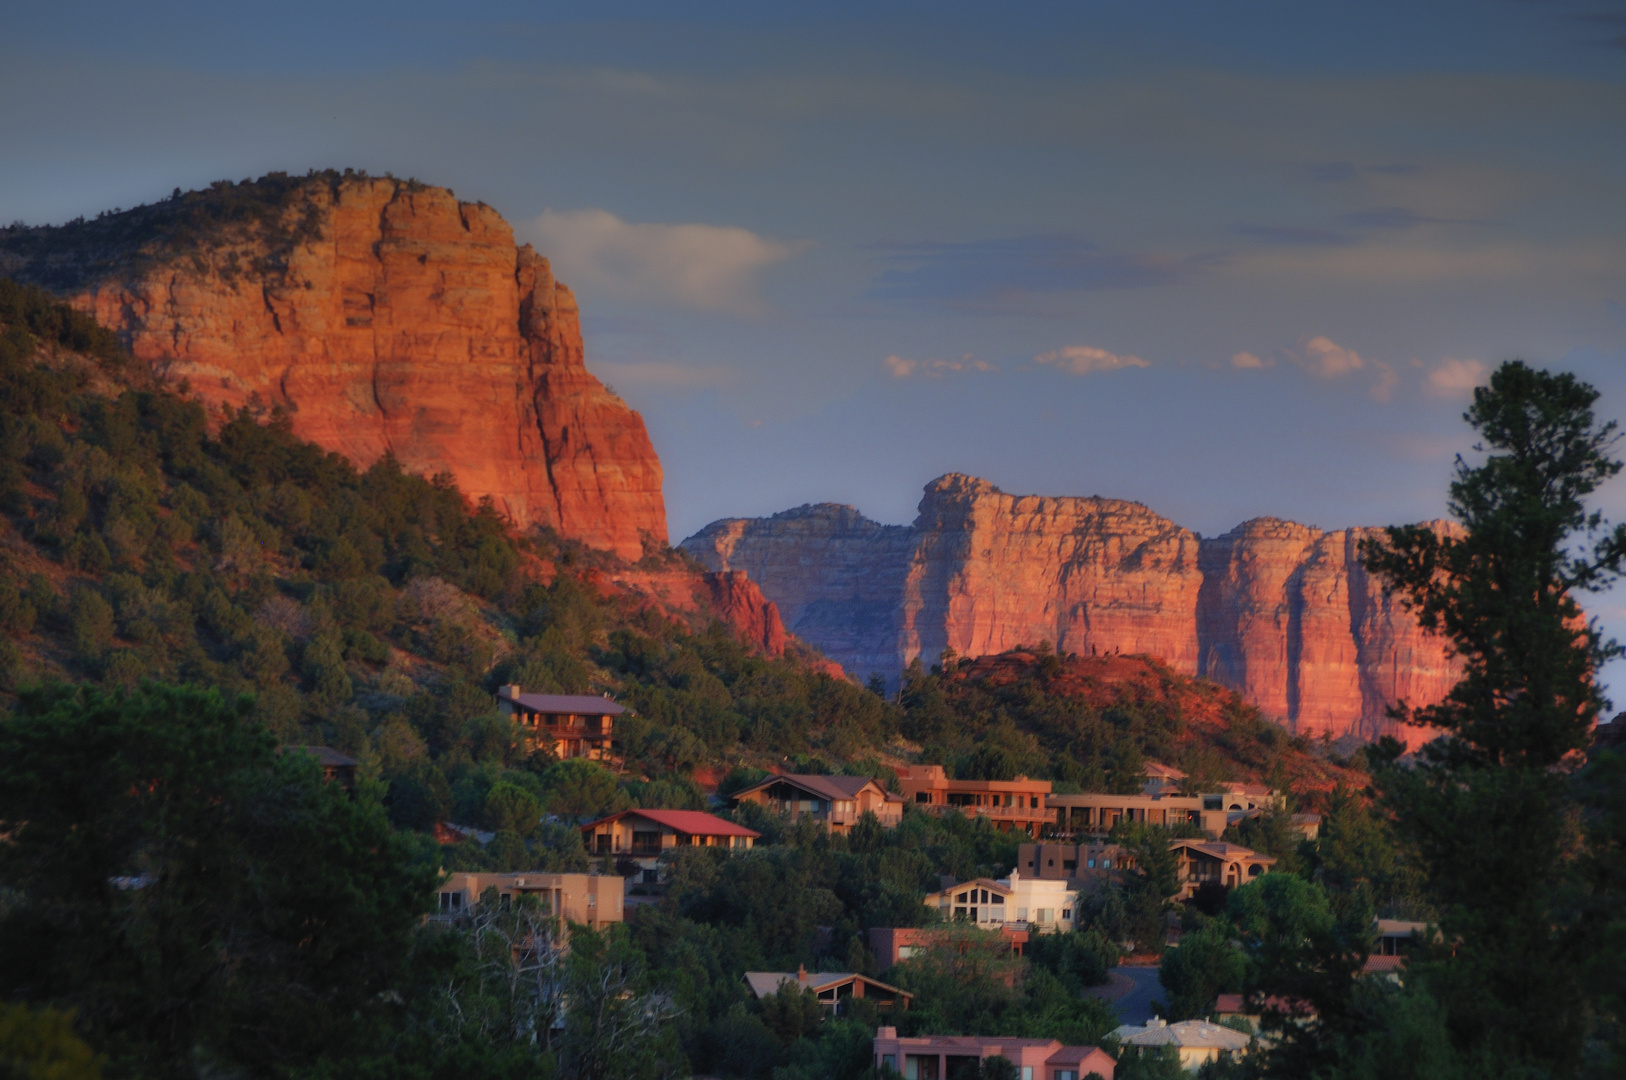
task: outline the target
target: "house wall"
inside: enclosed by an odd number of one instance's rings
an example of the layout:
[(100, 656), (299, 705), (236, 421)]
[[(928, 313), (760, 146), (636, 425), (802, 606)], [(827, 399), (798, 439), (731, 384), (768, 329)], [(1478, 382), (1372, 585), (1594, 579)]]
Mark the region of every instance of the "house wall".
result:
[(624, 920), (624, 885), (622, 877), (611, 875), (527, 873), (518, 874), (455, 873), (437, 892), (437, 917), (456, 918), (470, 914), (488, 888), (497, 888), (500, 897), (511, 897), (523, 894), (536, 896), (552, 911), (568, 921), (597, 928)]

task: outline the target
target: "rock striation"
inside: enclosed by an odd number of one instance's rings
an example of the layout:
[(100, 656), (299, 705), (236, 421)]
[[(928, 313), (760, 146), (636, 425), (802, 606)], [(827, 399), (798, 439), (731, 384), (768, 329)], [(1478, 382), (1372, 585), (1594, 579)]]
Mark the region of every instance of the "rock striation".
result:
[(1395, 731), (1385, 708), (1401, 698), (1419, 706), (1441, 699), (1459, 675), (1442, 640), (1424, 633), (1360, 566), (1357, 549), (1368, 528), (1330, 532), (1275, 519), (1255, 519), (1219, 537), (1203, 539), (1137, 503), (1111, 499), (1014, 496), (978, 479), (952, 473), (927, 485), (914, 526), (883, 526), (842, 505), (806, 506), (766, 518), (715, 521), (680, 545), (713, 571), (744, 570), (777, 605), (789, 629), (861, 678), (877, 671), (892, 681), (916, 657), (933, 662), (946, 648), (962, 656), (985, 656), (1044, 641), (1078, 656), (1125, 654), (1153, 655), (1181, 673), (1203, 676), (1231, 687), (1295, 733), (1372, 738), (1388, 732), (1417, 741), (1419, 731)]
[(661, 468), (640, 416), (587, 372), (575, 298), (530, 246), (517, 246), (510, 225), (485, 204), (461, 202), (445, 189), (390, 179), (325, 174), (231, 185), (57, 229), (10, 229), (0, 232), (0, 272), (52, 287), (122, 336), (136, 357), (169, 381), (183, 381), (214, 410), (254, 405), (286, 408), (295, 433), (366, 466), (391, 453), (413, 473), (451, 475), (467, 496), (488, 498), (519, 526), (542, 526), (631, 560), (667, 540)]

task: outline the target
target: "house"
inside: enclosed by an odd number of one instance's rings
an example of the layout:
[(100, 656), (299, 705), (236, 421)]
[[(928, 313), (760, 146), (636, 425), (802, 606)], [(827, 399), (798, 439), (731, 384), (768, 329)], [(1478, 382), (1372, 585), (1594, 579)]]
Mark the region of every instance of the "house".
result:
[(1170, 847), (1177, 857), (1177, 873), (1181, 886), (1180, 899), (1190, 899), (1203, 884), (1212, 882), (1230, 889), (1245, 884), (1268, 872), (1277, 859), (1228, 842), (1191, 839), (1178, 839), (1171, 842)]
[(1171, 1045), (1177, 1048), (1182, 1069), (1195, 1074), (1202, 1065), (1223, 1055), (1237, 1055), (1247, 1052), (1252, 1040), (1250, 1036), (1233, 1029), (1200, 1020), (1189, 1020), (1171, 1024), (1155, 1018), (1143, 1026), (1123, 1025), (1113, 1031), (1122, 1045), (1150, 1049)]
[(596, 928), (624, 921), (624, 881), (617, 875), (527, 872), (523, 873), (453, 873), (438, 891), (435, 919), (454, 922), (467, 918), (474, 913), (487, 890), (496, 888), (501, 905), (511, 904), (517, 895), (537, 896), (544, 909), (569, 922)]
[(355, 790), (357, 767), (356, 760), (331, 748), (323, 746), (286, 746), (281, 748), (281, 752), (301, 752), (315, 758), (322, 770), (324, 781), (336, 783), (345, 790), (351, 792)]
[(1052, 821), (1053, 811), (1047, 808), (1046, 800), (1051, 790), (1051, 782), (1031, 780), (1022, 775), (1010, 781), (950, 779), (939, 765), (915, 765), (898, 769), (898, 779), (905, 803), (923, 811), (940, 814), (954, 809), (966, 815), (989, 818), (1002, 831), (1018, 831), (1034, 837)]
[(772, 972), (746, 972), (744, 979), (758, 1000), (774, 995), (787, 983), (812, 991), (821, 1003), (835, 1015), (843, 1015), (849, 1002), (854, 998), (869, 1000), (881, 1011), (908, 1010), (913, 994), (859, 973), (809, 973), (800, 967), (796, 973)]
[(1113, 1080), (1116, 1061), (1098, 1046), (1064, 1046), (1059, 1040), (1009, 1037), (929, 1036), (899, 1038), (895, 1026), (880, 1026), (873, 1041), (875, 1070), (895, 1069), (907, 1080), (949, 1080), (964, 1075), (977, 1076), (985, 1059), (1002, 1056), (1016, 1067), (1019, 1080), (1083, 1080), (1093, 1072), (1105, 1080)]
[[(1147, 765), (1148, 779), (1140, 794), (1085, 793), (1049, 796), (1047, 803), (1054, 812), (1043, 833), (1056, 836), (1105, 836), (1120, 820), (1161, 826), (1196, 825), (1214, 839), (1247, 817), (1286, 805), (1281, 793), (1253, 782), (1228, 782), (1205, 794), (1181, 795), (1175, 777), (1185, 778), (1179, 771), (1154, 763)], [(1295, 819), (1295, 826), (1304, 831), (1308, 823)]]
[(1250, 1002), (1245, 995), (1238, 993), (1222, 993), (1217, 995), (1213, 1015), (1215, 1020), (1222, 1025), (1240, 1020), (1245, 1021), (1257, 1033), (1260, 1029), (1264, 1013), (1268, 1012), (1284, 1014), (1300, 1024), (1315, 1020), (1317, 1014), (1313, 1005), (1306, 1001), (1289, 999), (1273, 995)]
[(1187, 774), (1176, 768), (1154, 761), (1145, 761), (1143, 771), (1146, 778), (1144, 788), (1147, 793), (1175, 793), (1182, 782), (1189, 778)]
[(498, 712), (509, 718), (521, 730), (523, 738), (534, 747), (547, 748), (559, 759), (580, 758), (609, 762), (615, 759), (614, 720), (628, 712), (625, 707), (605, 697), (589, 695), (524, 694), (518, 685), (504, 685), (497, 692)]
[[(941, 946), (950, 938), (942, 928), (895, 928), (875, 927), (868, 930), (869, 947), (875, 958), (877, 967), (884, 971), (902, 961), (907, 960)], [(1027, 930), (1011, 925), (997, 928), (1013, 956), (1023, 956), (1030, 935)]]
[(707, 813), (685, 810), (629, 809), (581, 826), (584, 845), (589, 854), (623, 856), (639, 868), (643, 883), (651, 884), (659, 881), (659, 860), (661, 853), (683, 847), (706, 847), (742, 850), (751, 848), (760, 833)]
[(1027, 876), (1047, 880), (1067, 881), (1070, 887), (1080, 892), (1091, 892), (1103, 882), (1121, 880), (1122, 872), (1135, 869), (1139, 860), (1133, 850), (1116, 844), (1101, 842), (1082, 844), (1039, 842), (1020, 844), (1018, 850), (1018, 868)]
[[(1362, 974), (1382, 976), (1397, 983), (1401, 981), (1400, 974), (1409, 955), (1414, 951), (1418, 937), (1427, 934), (1428, 925), (1422, 922), (1382, 919), (1375, 919), (1373, 925), (1376, 935), (1373, 950), (1363, 964)], [(1435, 941), (1440, 940), (1437, 930)]]
[(1041, 933), (1072, 929), (1077, 893), (1064, 882), (1024, 877), (1014, 868), (1006, 880), (981, 878), (947, 887), (924, 898), (925, 906), (937, 908), (945, 921), (966, 921), (985, 929), (999, 929), (1006, 926)]
[(733, 804), (754, 803), (794, 819), (811, 815), (833, 832), (846, 832), (866, 813), (873, 813), (884, 827), (894, 827), (901, 820), (903, 801), (869, 777), (801, 774), (776, 774), (729, 796)]

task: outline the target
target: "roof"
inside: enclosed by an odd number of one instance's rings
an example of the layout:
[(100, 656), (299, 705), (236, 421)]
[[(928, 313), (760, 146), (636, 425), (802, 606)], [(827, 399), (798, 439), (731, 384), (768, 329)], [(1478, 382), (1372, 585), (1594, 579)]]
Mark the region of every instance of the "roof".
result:
[(733, 793), (731, 797), (735, 798), (767, 787), (777, 782), (787, 782), (808, 792), (830, 800), (853, 800), (866, 787), (872, 785), (890, 798), (889, 793), (871, 778), (866, 776), (845, 776), (802, 774), (774, 774), (756, 784)]
[(1170, 846), (1199, 851), (1211, 857), (1224, 860), (1237, 859), (1245, 859), (1264, 864), (1273, 864), (1277, 861), (1275, 857), (1271, 857), (1239, 845), (1221, 841), (1212, 841), (1184, 838), (1172, 841)]
[(1367, 957), (1363, 964), (1362, 970), (1364, 974), (1372, 974), (1398, 971), (1405, 965), (1406, 957), (1397, 955), (1392, 956), (1374, 954)]
[(585, 831), (630, 815), (638, 816), (687, 835), (732, 836), (755, 838), (760, 837), (761, 833), (701, 811), (656, 809), (628, 809), (580, 826)]
[(281, 748), (283, 752), (294, 751), (301, 751), (317, 759), (320, 764), (327, 767), (356, 767), (356, 760), (333, 749), (322, 746), (285, 746)]
[[(760, 999), (775, 994), (784, 983), (799, 984), (816, 992), (852, 981), (862, 981), (867, 984), (884, 989), (906, 998), (912, 998), (913, 994), (860, 973), (844, 972), (797, 973), (793, 972), (746, 972), (744, 977), (753, 994)], [(805, 976), (805, 980), (798, 975)]]
[(1171, 1024), (1164, 1024), (1155, 1021), (1147, 1026), (1123, 1025), (1113, 1031), (1126, 1045), (1153, 1046), (1171, 1045), (1182, 1047), (1236, 1051), (1245, 1049), (1251, 1041), (1250, 1036), (1229, 1028), (1198, 1020), (1189, 1020)]
[(1374, 928), (1380, 936), (1401, 936), (1408, 937), (1415, 933), (1423, 933), (1427, 928), (1427, 923), (1423, 922), (1382, 919), (1374, 919)]
[(1064, 1046), (1046, 1059), (1046, 1064), (1053, 1065), (1064, 1065), (1081, 1063), (1098, 1054), (1106, 1057), (1110, 1060), (1110, 1055), (1106, 1055), (1104, 1050), (1095, 1046)]
[(554, 715), (582, 715), (617, 716), (628, 712), (625, 707), (608, 698), (592, 695), (565, 695), (520, 693), (512, 694), (500, 690), (497, 695), (499, 700), (509, 701), (531, 712)]
[[(1015, 890), (1008, 884), (995, 879), (977, 878), (967, 881), (946, 885), (933, 895), (937, 895), (954, 892), (961, 889), (975, 886), (992, 890), (1003, 896), (1014, 895)], [(1028, 878), (1027, 881), (1038, 881), (1041, 879)], [(1063, 881), (1055, 884), (1065, 884)]]
[(1154, 761), (1145, 761), (1144, 766), (1144, 774), (1149, 778), (1172, 779), (1185, 779), (1188, 775), (1179, 769)]

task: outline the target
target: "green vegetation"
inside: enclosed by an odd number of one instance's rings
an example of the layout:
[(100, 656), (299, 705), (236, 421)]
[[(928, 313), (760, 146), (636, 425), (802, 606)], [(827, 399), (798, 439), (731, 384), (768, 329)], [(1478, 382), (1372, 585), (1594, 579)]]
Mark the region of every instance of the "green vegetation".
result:
[[(894, 831), (868, 821), (841, 838), (745, 809), (765, 843), (749, 858), (691, 849), (672, 860), (667, 896), (633, 910), (625, 927), (526, 955), (523, 980), (507, 962), (536, 913), (495, 911), (461, 931), (418, 927), (439, 869), (583, 870), (591, 863), (571, 822), (631, 805), (706, 808), (700, 769), (737, 788), (775, 767), (891, 778), (886, 759), (941, 761), (961, 776), (1035, 775), (1074, 785), (1133, 786), (1147, 757), (1172, 759), (1198, 774), (1284, 772), (1304, 749), (1217, 691), (1167, 673), (1161, 698), (1096, 707), (1066, 692), (1063, 658), (1042, 658), (1014, 682), (916, 668), (898, 701), (829, 677), (797, 659), (756, 657), (722, 622), (672, 616), (601, 584), (605, 557), (551, 535), (516, 536), (489, 506), (470, 508), (447, 479), (410, 476), (388, 458), (365, 470), (294, 437), (284, 416), (247, 411), (211, 418), (182, 392), (124, 383), (115, 343), (37, 289), (1, 285), (0, 298), (0, 686), (13, 706), (0, 725), (0, 820), (28, 822), (0, 858), (0, 994), (61, 1011), (115, 1076), (217, 1071), (259, 1075), (656, 1076), (695, 1071), (779, 1080), (846, 1080), (867, 1070), (874, 1015), (814, 1016), (800, 999), (752, 1001), (740, 976), (747, 970), (860, 970), (916, 990), (908, 1031), (991, 1030), (1097, 1043), (1114, 1024), (1109, 1010), (1080, 991), (1102, 980), (1123, 944), (1159, 949), (1173, 869), (1159, 833), (1126, 828), (1117, 839), (1138, 849), (1142, 869), (1080, 905), (1078, 932), (1036, 943), (1028, 960), (989, 958), (980, 975), (937, 953), (880, 973), (866, 945), (869, 926), (922, 926), (936, 917), (919, 903), (941, 877), (1004, 876), (1016, 862), (1016, 837), (980, 820), (909, 813)], [(494, 708), (493, 690), (510, 681), (544, 692), (610, 693), (635, 711), (621, 726), (624, 770), (533, 752)], [(1377, 890), (1406, 887), (1394, 859), (1362, 844), (1361, 805), (1349, 810), (1348, 841), (1305, 871)], [(340, 797), (302, 756), (275, 754), (277, 744), (333, 745), (362, 763), (356, 797)], [(493, 831), (490, 843), (436, 844), (428, 830), (446, 820)], [(1186, 694), (1225, 712), (1216, 738), (1187, 714)], [(255, 222), (254, 209), (221, 196), (212, 211)]]

